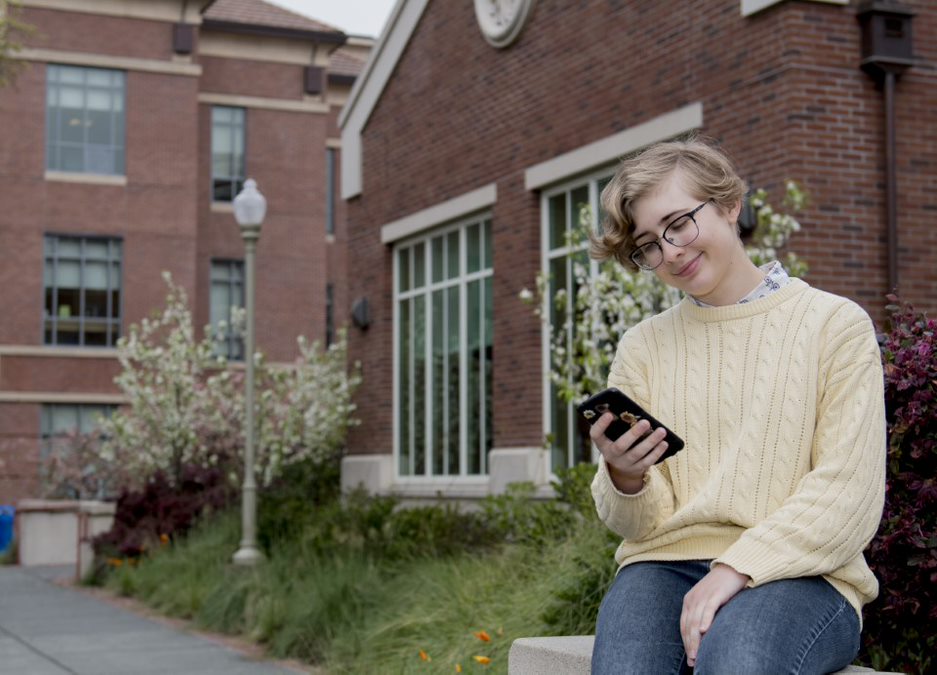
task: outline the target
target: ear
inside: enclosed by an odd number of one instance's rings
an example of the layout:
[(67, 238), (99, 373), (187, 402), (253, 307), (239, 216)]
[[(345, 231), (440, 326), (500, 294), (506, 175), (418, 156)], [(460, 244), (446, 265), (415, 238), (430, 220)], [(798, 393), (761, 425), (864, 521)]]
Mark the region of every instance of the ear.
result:
[(729, 222), (737, 225), (741, 210), (741, 199), (734, 204), (734, 205), (727, 213), (728, 218)]

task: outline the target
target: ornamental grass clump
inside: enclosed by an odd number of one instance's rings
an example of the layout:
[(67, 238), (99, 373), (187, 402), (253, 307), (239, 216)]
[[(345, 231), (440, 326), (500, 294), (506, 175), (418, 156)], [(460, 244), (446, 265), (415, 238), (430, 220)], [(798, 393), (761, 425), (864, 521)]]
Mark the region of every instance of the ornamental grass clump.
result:
[(881, 585), (880, 597), (867, 607), (864, 631), (864, 660), (878, 669), (911, 673), (931, 672), (937, 665), (937, 493), (937, 320), (929, 319), (906, 304), (900, 304), (895, 296), (889, 296), (890, 330), (883, 336), (882, 345), (889, 438), (886, 504), (879, 533), (869, 546), (867, 558)]

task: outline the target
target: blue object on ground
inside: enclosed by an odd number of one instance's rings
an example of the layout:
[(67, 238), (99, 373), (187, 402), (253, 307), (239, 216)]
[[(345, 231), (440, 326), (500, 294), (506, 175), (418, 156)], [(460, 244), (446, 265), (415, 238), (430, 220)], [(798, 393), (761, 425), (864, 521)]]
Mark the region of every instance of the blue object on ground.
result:
[(9, 546), (13, 536), (13, 531), (15, 512), (15, 507), (8, 505), (0, 505), (0, 553), (4, 553)]

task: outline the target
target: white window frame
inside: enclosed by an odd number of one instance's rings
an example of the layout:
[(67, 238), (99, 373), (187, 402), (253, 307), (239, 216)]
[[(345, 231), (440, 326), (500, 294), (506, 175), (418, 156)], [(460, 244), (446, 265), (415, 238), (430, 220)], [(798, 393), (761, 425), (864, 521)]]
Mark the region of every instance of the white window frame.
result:
[[(480, 460), (480, 474), (468, 474), (468, 434), (466, 421), (468, 417), (468, 313), (467, 288), (469, 283), (494, 276), (493, 266), (484, 269), (484, 223), (492, 220), (492, 214), (486, 210), (430, 230), (420, 228), (420, 234), (394, 241), (392, 253), (393, 265), (392, 294), (393, 316), (393, 432), (393, 453), (394, 483), (400, 486), (437, 486), (441, 488), (455, 484), (466, 486), (487, 486), (489, 481), (488, 459), (484, 452)], [(427, 297), (426, 326), (432, 326), (431, 299), (434, 291), (452, 288), (457, 282), (459, 290), (459, 402), (460, 407), (459, 444), (460, 474), (432, 474), (433, 421), (432, 374), (432, 341), (425, 340), (425, 368), (423, 385), (426, 393), (425, 399), (428, 412), (425, 432), (428, 442), (424, 462), (424, 475), (415, 475), (415, 452), (410, 455), (410, 475), (400, 473), (400, 423), (401, 403), (399, 393), (401, 373), (400, 353), (400, 300), (420, 295)], [(438, 236), (446, 237), (453, 231), (459, 231), (460, 251), (460, 271), (456, 278), (433, 283), (430, 259), (431, 241)], [(427, 253), (424, 258), (424, 285), (418, 290), (410, 289), (400, 294), (399, 250), (423, 242)], [(474, 223), (480, 226), (480, 244), (482, 255), (482, 269), (475, 272), (467, 272), (467, 230)], [(485, 407), (482, 402), (479, 436), (479, 443), (483, 447), (487, 444)], [(483, 402), (487, 383), (483, 368), (479, 376), (479, 400)], [(415, 410), (411, 406), (409, 427), (412, 442), (415, 426)], [(411, 378), (409, 396), (413, 401), (415, 392), (413, 378)], [(443, 455), (444, 471), (448, 470), (448, 454)], [(444, 382), (444, 390), (448, 390), (448, 378)], [(447, 326), (448, 317), (444, 317)]]
[[(678, 137), (704, 127), (703, 102), (696, 101), (662, 114), (646, 121), (529, 167), (525, 168), (525, 187), (529, 190), (541, 190), (541, 268), (544, 274), (549, 274), (549, 198), (563, 192), (569, 191), (590, 181), (590, 202), (593, 206), (593, 227), (599, 213), (595, 184), (603, 177), (613, 173), (619, 159), (654, 143)], [(551, 327), (548, 320), (543, 322), (542, 335), (543, 430), (545, 435), (552, 433), (550, 367)], [(544, 298), (543, 315), (549, 319), (549, 298)], [(550, 475), (554, 477), (552, 454), (552, 448), (548, 448)], [(599, 265), (594, 261), (590, 261), (592, 275), (596, 273)], [(593, 445), (592, 460), (597, 460), (597, 451)], [(572, 419), (568, 428), (573, 428)]]
[[(581, 249), (573, 249), (568, 246), (555, 249), (550, 249), (550, 214), (549, 205), (550, 199), (560, 194), (568, 194), (584, 185), (588, 186), (592, 219), (591, 228), (597, 229), (600, 210), (598, 184), (603, 178), (612, 177), (616, 166), (610, 165), (541, 191), (541, 272), (546, 279), (550, 272), (550, 264), (554, 259), (561, 258), (568, 259), (571, 254), (587, 249), (587, 243)], [(542, 324), (542, 355), (543, 427), (545, 436), (553, 433), (552, 424), (553, 399), (551, 395), (552, 385), (550, 374), (551, 370), (552, 326), (549, 321), (552, 298), (543, 297), (542, 316), (547, 318)], [(567, 445), (567, 468), (573, 466), (572, 452), (573, 448), (571, 434), (575, 424), (575, 406), (571, 402), (567, 407), (567, 428), (570, 435)], [(547, 447), (547, 456), (549, 467), (549, 476), (556, 478), (552, 447)], [(567, 198), (566, 211), (567, 223), (574, 223), (574, 214), (572, 200)], [(600, 262), (590, 258), (590, 276), (595, 276), (600, 268)], [(592, 451), (592, 461), (596, 461), (597, 455), (594, 445)], [(572, 332), (569, 328), (567, 338), (572, 341)], [(568, 278), (564, 287), (569, 285)]]

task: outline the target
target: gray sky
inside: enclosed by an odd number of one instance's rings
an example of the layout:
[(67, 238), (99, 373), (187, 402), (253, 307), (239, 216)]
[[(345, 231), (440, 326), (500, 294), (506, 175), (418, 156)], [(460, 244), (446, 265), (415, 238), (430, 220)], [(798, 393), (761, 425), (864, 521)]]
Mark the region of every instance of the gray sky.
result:
[(364, 35), (375, 38), (379, 36), (397, 0), (266, 0), (272, 3), (336, 27), (348, 34), (357, 35)]

